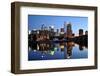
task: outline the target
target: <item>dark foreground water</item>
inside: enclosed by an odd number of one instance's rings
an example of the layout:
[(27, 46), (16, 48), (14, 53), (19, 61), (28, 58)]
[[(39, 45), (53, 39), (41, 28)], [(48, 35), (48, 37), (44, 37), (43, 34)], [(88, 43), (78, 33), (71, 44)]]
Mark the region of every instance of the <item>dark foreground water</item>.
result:
[(73, 42), (65, 42), (61, 43), (38, 43), (40, 44), (36, 43), (35, 43), (30, 46), (29, 45), (28, 56), (28, 60), (31, 60), (29, 61), (34, 60), (48, 60), (63, 59), (75, 59), (88, 58), (88, 50), (86, 46), (76, 44)]

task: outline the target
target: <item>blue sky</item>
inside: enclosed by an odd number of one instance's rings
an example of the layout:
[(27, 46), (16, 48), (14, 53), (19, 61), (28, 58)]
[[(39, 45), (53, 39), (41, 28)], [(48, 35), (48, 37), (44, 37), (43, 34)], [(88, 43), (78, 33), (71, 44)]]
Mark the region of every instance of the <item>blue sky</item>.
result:
[(29, 30), (36, 29), (40, 29), (42, 24), (43, 24), (48, 27), (52, 25), (54, 25), (54, 28), (57, 29), (64, 28), (64, 22), (70, 23), (69, 22), (72, 24), (72, 28), (73, 34), (74, 32), (76, 36), (78, 34), (78, 30), (81, 29), (85, 30), (84, 31), (88, 30), (88, 17), (83, 17), (69, 16), (51, 16), (47, 15), (49, 16), (45, 15), (28, 15), (28, 28)]

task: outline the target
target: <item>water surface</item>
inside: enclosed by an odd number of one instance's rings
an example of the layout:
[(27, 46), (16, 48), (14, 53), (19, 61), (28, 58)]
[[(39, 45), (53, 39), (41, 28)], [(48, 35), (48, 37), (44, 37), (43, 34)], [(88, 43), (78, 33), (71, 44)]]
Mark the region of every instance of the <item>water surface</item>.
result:
[(60, 43), (38, 43), (40, 44), (36, 43), (32, 44), (32, 46), (29, 46), (28, 57), (28, 59), (29, 61), (34, 60), (48, 60), (63, 59), (79, 59), (88, 58), (88, 50), (86, 46), (82, 46), (77, 44), (73, 42), (64, 42)]

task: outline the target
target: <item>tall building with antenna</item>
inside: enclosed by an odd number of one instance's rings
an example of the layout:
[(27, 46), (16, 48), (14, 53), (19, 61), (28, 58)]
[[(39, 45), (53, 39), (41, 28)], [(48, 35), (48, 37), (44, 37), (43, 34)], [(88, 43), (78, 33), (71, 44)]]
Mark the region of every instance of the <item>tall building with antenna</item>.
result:
[(70, 38), (72, 37), (72, 27), (71, 23), (68, 23), (67, 26), (67, 37)]

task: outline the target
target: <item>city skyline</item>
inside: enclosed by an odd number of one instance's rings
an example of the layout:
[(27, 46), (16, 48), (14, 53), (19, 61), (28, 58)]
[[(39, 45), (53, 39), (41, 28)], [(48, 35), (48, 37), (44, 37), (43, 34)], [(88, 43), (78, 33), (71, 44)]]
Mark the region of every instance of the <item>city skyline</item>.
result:
[(30, 33), (28, 35), (28, 45), (29, 49), (28, 54), (29, 54), (28, 56), (28, 60), (44, 60), (67, 59), (75, 59), (84, 58), (88, 58), (88, 32), (87, 28), (88, 22), (88, 18), (84, 17), (77, 17), (61, 16), (50, 16), (34, 15), (29, 15), (28, 18), (28, 22), (29, 28), (28, 26)]
[(75, 35), (78, 35), (79, 33), (79, 29), (83, 29), (84, 31), (84, 32), (88, 30), (88, 26), (87, 28), (88, 22), (88, 18), (86, 17), (79, 17), (65, 16), (51, 16), (37, 15), (28, 15), (28, 27), (29, 25), (28, 29), (31, 31), (33, 29), (37, 29), (37, 30), (41, 29), (41, 25), (43, 25), (43, 23), (46, 27), (53, 26), (54, 26), (54, 30), (62, 28), (64, 28), (64, 23), (66, 22), (67, 23), (71, 23), (72, 27), (73, 33), (75, 33)]

